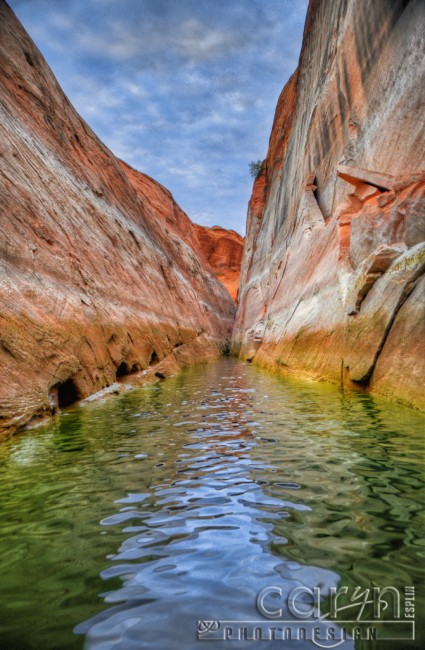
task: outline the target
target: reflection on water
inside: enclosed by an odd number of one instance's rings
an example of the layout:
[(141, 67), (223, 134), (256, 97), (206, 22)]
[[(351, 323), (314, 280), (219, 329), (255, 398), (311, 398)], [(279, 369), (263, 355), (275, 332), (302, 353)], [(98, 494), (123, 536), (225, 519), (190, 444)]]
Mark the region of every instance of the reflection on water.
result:
[[(312, 648), (311, 642), (210, 642), (197, 640), (197, 621), (227, 620), (266, 620), (255, 606), (260, 590), (273, 586), (282, 589), (281, 605), (296, 586), (319, 587), (325, 597), (331, 587), (416, 586), (419, 607), (423, 542), (419, 520), (425, 490), (422, 472), (424, 418), (415, 412), (362, 395), (341, 394), (336, 388), (279, 379), (228, 358), (213, 364), (199, 367), (158, 385), (68, 411), (50, 425), (21, 436), (0, 446), (0, 542), (1, 588), (0, 647), (10, 650), (62, 650), (86, 647), (92, 650), (247, 648)], [(342, 648), (421, 648), (421, 640), (367, 643), (346, 641)]]

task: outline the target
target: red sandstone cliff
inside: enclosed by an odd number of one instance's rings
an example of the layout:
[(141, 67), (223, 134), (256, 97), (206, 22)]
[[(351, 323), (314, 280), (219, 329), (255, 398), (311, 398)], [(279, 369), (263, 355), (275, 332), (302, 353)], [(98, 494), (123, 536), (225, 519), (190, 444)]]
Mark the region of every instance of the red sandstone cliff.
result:
[(196, 234), (200, 249), (202, 253), (213, 270), (216, 276), (226, 288), (234, 301), (238, 300), (237, 299), (244, 242), (243, 237), (233, 230), (226, 230), (219, 226), (214, 226), (210, 228), (194, 224)]
[(151, 209), (158, 220), (164, 223), (167, 233), (171, 233), (183, 238), (200, 256), (206, 269), (212, 271), (228, 291), (235, 302), (238, 290), (244, 240), (237, 232), (217, 226), (210, 228), (193, 224), (184, 211), (176, 204), (171, 193), (162, 185), (147, 175), (137, 171), (121, 160), (120, 162), (129, 180), (143, 201), (149, 203)]
[(197, 225), (193, 223), (186, 214), (175, 201), (170, 191), (158, 182), (147, 175), (134, 169), (124, 161), (120, 161), (122, 167), (128, 179), (143, 202), (149, 205), (152, 212), (158, 221), (160, 221), (165, 227), (167, 234), (171, 233), (183, 239), (186, 243), (190, 244), (191, 248), (198, 252), (199, 247), (197, 235)]
[(232, 344), (242, 357), (284, 372), (341, 383), (345, 386), (375, 392), (425, 409), (423, 379), (425, 372), (425, 181), (423, 153), (423, 116), (425, 104), (424, 3), (419, 0), (364, 3), (359, 0), (310, 1), (299, 67), (280, 96), (263, 173), (255, 183), (249, 207), (245, 252), (242, 266), (239, 305)]
[(2, 230), (0, 245), (0, 431), (9, 432), (48, 415), (60, 406), (88, 395), (115, 382), (116, 377), (131, 374), (135, 383), (151, 375), (164, 376), (195, 360), (207, 359), (219, 354), (230, 334), (235, 309), (227, 293), (197, 254), (198, 243), (193, 226), (166, 189), (117, 160), (88, 127), (64, 95), (44, 59), (4, 1), (0, 0), (0, 207)]

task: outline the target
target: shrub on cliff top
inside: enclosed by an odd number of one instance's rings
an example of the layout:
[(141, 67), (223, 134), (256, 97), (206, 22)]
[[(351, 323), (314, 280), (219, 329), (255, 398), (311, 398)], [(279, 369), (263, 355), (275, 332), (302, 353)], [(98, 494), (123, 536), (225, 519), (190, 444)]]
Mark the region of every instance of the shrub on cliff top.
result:
[(249, 167), (250, 175), (255, 179), (257, 179), (261, 174), (263, 170), (265, 160), (258, 160), (250, 163), (249, 162)]

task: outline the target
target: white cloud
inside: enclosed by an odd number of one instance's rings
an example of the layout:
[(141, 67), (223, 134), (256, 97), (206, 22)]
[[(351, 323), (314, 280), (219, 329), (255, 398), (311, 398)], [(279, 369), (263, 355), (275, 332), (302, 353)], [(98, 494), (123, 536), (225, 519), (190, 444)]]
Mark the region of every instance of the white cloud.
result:
[(114, 153), (167, 186), (189, 216), (206, 225), (222, 224), (240, 230), (244, 228), (247, 203), (252, 185), (247, 163), (265, 155), (277, 98), (285, 82), (294, 70), (298, 56), (307, 0), (128, 0), (124, 3), (113, 0), (9, 0), (48, 60), (69, 98), (99, 136)]

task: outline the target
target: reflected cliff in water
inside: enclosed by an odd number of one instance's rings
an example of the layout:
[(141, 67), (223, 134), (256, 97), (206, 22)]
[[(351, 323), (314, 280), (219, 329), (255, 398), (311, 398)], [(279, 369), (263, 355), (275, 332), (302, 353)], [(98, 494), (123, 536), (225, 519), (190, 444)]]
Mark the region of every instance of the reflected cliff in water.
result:
[[(424, 498), (421, 437), (425, 420), (420, 414), (365, 395), (341, 393), (334, 387), (280, 379), (230, 359), (183, 372), (180, 376), (150, 387), (70, 410), (50, 425), (9, 441), (0, 448), (2, 615), (0, 638), (6, 648), (87, 648), (95, 650), (231, 647), (258, 647), (258, 642), (228, 640), (222, 643), (197, 639), (198, 621), (260, 621), (278, 626), (259, 612), (256, 597), (269, 586), (279, 589), (284, 618), (297, 619), (287, 611), (286, 597), (298, 587), (319, 588), (325, 602), (332, 588), (344, 586), (352, 593), (355, 588), (418, 586), (423, 577), (420, 559), (423, 540), (418, 519)], [(347, 640), (340, 648), (420, 648), (421, 641), (365, 642)], [(309, 641), (284, 642), (295, 649), (318, 647)], [(262, 641), (261, 648), (280, 647), (278, 641)]]

